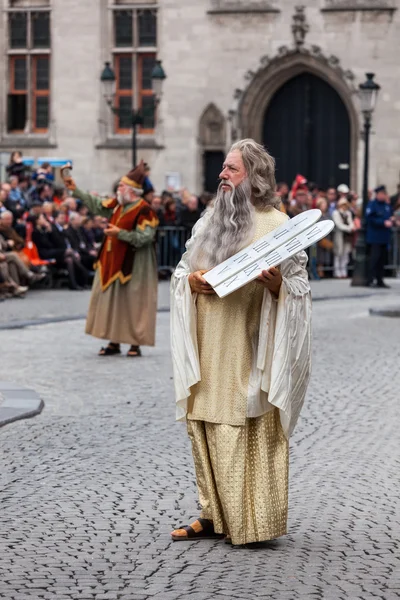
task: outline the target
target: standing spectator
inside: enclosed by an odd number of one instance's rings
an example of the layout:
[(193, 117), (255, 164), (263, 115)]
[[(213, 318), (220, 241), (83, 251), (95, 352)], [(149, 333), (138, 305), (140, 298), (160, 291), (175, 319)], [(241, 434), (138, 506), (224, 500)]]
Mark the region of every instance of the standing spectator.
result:
[[(155, 196), (155, 191), (150, 182), (147, 186), (148, 187), (144, 188), (143, 194), (142, 196), (145, 201), (151, 206), (154, 198)], [(161, 200), (160, 203), (161, 205)]]
[(164, 212), (164, 225), (167, 226), (172, 226), (176, 225), (176, 218), (177, 220), (176, 211), (176, 202), (173, 198), (172, 196), (166, 200), (164, 207), (165, 207)]
[(182, 209), (180, 215), (180, 224), (184, 227), (189, 231), (191, 231), (193, 227), (200, 217), (200, 212), (198, 204), (198, 198), (192, 194), (187, 200), (185, 205)]
[(337, 201), (337, 197), (338, 197), (336, 189), (332, 187), (331, 187), (327, 189), (326, 196), (328, 204), (328, 208), (329, 216), (333, 216), (332, 215), (335, 209), (336, 210)]
[(393, 212), (396, 208), (400, 200), (400, 182), (397, 186), (397, 191), (394, 195), (390, 197), (390, 202)]
[[(330, 234), (318, 242), (317, 247), (317, 273), (319, 278), (325, 277), (325, 271), (331, 264), (331, 260), (333, 248), (333, 243), (331, 238), (333, 234)], [(323, 198), (319, 198), (316, 203), (316, 207), (321, 210), (322, 215), (320, 221), (327, 220), (330, 218), (327, 199)]]
[(215, 198), (213, 194), (209, 192), (203, 192), (201, 196), (200, 197), (200, 203), (199, 208), (201, 212), (201, 216), (202, 216), (207, 212), (213, 208)]
[(155, 213), (156, 214), (159, 221), (159, 226), (164, 226), (164, 210), (162, 206), (161, 199), (159, 196), (154, 196), (154, 194), (150, 204), (150, 205), (152, 209)]
[(391, 239), (391, 230), (393, 223), (392, 218), (392, 210), (390, 205), (387, 201), (387, 194), (385, 185), (380, 185), (375, 190), (375, 199), (369, 202), (366, 211), (366, 241), (369, 246), (368, 271), (368, 279), (367, 286), (372, 287), (376, 278), (376, 286), (380, 288), (389, 288), (389, 286), (383, 282), (385, 260), (388, 246)]
[(335, 224), (334, 237), (334, 277), (343, 279), (347, 277), (347, 269), (349, 260), (349, 256), (352, 249), (353, 220), (348, 201), (346, 198), (343, 197), (337, 201), (337, 209), (333, 211), (332, 218)]
[(338, 202), (340, 199), (344, 199), (348, 200), (348, 196), (350, 192), (350, 189), (347, 184), (341, 184), (337, 187), (338, 197)]
[(290, 205), (287, 212), (288, 216), (291, 218), (295, 216), (308, 209), (310, 204), (309, 200), (309, 196), (307, 188), (305, 186), (301, 186), (296, 189), (294, 196), (291, 201)]
[(15, 151), (11, 153), (9, 163), (6, 169), (9, 177), (15, 175), (20, 181), (25, 175), (27, 169), (23, 162), (22, 153), (19, 151)]

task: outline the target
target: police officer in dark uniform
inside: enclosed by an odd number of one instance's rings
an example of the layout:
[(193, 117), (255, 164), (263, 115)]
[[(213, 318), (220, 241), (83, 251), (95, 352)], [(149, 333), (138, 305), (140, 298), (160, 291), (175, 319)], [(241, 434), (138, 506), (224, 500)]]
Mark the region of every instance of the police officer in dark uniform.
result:
[(375, 189), (375, 199), (368, 203), (366, 211), (366, 241), (369, 246), (368, 271), (368, 286), (373, 286), (375, 278), (376, 280), (376, 286), (380, 288), (389, 288), (390, 286), (386, 285), (383, 280), (385, 260), (388, 246), (391, 240), (392, 216), (392, 210), (390, 205), (387, 200), (388, 198), (385, 186), (381, 185)]

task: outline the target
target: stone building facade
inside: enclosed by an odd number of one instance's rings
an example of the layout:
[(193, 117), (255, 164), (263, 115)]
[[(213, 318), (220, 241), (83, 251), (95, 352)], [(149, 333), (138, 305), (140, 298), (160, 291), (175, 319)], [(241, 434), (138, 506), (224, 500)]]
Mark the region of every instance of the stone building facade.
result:
[(224, 153), (234, 139), (250, 136), (265, 144), (277, 158), (278, 179), (290, 180), (297, 171), (325, 186), (345, 181), (360, 191), (363, 162), (362, 124), (356, 91), (368, 71), (374, 73), (382, 89), (372, 121), (370, 185), (384, 182), (392, 192), (400, 179), (400, 45), (398, 0), (308, 0), (303, 10), (292, 0), (68, 0), (0, 0), (0, 153), (18, 148), (33, 158), (73, 159), (75, 176), (83, 187), (106, 192), (118, 176), (127, 171), (131, 163), (131, 137), (129, 119), (116, 117), (107, 106), (99, 78), (106, 61), (110, 61), (117, 75), (117, 94), (114, 101), (120, 106), (141, 106), (147, 110), (152, 103), (149, 82), (152, 60), (161, 59), (167, 76), (154, 125), (150, 115), (138, 135), (139, 155), (152, 165), (152, 178), (159, 192), (165, 187), (167, 177), (196, 192), (213, 188)]

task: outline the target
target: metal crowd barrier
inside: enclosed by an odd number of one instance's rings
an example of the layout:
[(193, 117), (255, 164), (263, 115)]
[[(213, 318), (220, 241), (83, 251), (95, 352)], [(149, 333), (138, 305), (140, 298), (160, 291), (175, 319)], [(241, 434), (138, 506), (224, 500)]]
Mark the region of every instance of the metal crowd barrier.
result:
[[(173, 272), (185, 250), (185, 245), (191, 234), (190, 230), (184, 227), (174, 226), (159, 227), (157, 233), (157, 255), (158, 269), (160, 273), (170, 274)], [(388, 275), (395, 276), (400, 276), (400, 226), (392, 229), (392, 238), (388, 250), (388, 255), (387, 262), (385, 269)], [(333, 251), (327, 251), (329, 255), (329, 259), (324, 265), (318, 265), (318, 248), (316, 244), (307, 250), (309, 258), (308, 267), (311, 279), (319, 279), (318, 270), (322, 270), (325, 275), (329, 276), (333, 275), (333, 268), (334, 258)], [(349, 265), (349, 271), (351, 274), (353, 262), (351, 258)]]
[(157, 231), (157, 255), (158, 271), (161, 273), (172, 273), (179, 262), (185, 250), (185, 245), (190, 236), (191, 232), (190, 230), (184, 227), (174, 226), (167, 226), (165, 227), (159, 227)]

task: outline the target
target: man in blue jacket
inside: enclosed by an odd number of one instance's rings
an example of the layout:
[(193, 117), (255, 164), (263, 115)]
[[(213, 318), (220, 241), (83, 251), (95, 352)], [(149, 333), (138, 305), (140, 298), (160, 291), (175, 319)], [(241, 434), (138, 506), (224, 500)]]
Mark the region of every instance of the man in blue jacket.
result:
[(376, 278), (376, 286), (382, 288), (389, 288), (390, 286), (386, 285), (383, 280), (385, 259), (388, 246), (391, 240), (392, 216), (392, 210), (390, 205), (387, 201), (387, 192), (385, 186), (381, 185), (375, 189), (375, 199), (368, 203), (366, 211), (366, 241), (369, 246), (368, 271), (368, 286), (372, 286)]

